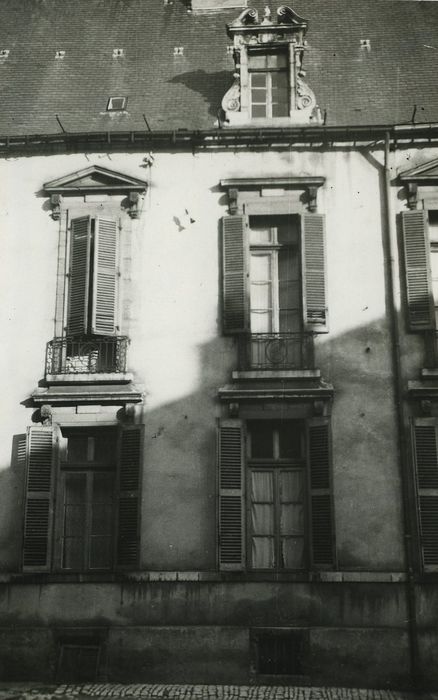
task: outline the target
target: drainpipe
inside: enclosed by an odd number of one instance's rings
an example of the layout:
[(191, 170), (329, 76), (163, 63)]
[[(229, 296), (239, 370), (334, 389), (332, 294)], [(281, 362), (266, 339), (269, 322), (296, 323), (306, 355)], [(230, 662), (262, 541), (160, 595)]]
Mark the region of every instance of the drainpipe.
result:
[(388, 130), (385, 134), (384, 165), (385, 229), (384, 233), (386, 246), (387, 270), (390, 293), (389, 298), (389, 311), (391, 327), (395, 398), (399, 441), (399, 450), (400, 470), (402, 489), (402, 502), (404, 533), (404, 542), (406, 569), (406, 591), (408, 618), (407, 625), (409, 644), (411, 680), (414, 689), (419, 689), (421, 682), (421, 675), (419, 662), (418, 631), (416, 611), (416, 596), (414, 574), (414, 564), (413, 541), (414, 526), (411, 514), (411, 501), (410, 494), (413, 487), (407, 435), (407, 423), (403, 399), (403, 383), (400, 347), (400, 333), (396, 294), (394, 286), (394, 281), (396, 272), (395, 267), (394, 245), (397, 239), (395, 221), (395, 217), (392, 211), (391, 200), (390, 138)]

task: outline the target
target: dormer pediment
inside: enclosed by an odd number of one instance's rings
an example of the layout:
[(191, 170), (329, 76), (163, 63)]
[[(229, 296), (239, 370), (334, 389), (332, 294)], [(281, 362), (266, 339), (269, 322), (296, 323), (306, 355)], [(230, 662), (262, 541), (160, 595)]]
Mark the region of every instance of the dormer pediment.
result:
[(438, 159), (435, 159), (426, 163), (404, 172), (400, 173), (400, 179), (405, 182), (438, 181)]
[(73, 172), (44, 184), (42, 189), (51, 194), (62, 194), (95, 193), (100, 192), (104, 193), (131, 192), (142, 192), (146, 190), (147, 186), (146, 182), (137, 178), (99, 166), (94, 165), (79, 171)]

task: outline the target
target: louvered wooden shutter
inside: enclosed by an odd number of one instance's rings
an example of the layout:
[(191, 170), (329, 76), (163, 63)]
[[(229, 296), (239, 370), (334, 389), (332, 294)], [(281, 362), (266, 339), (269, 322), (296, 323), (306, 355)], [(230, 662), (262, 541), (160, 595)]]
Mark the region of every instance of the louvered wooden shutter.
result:
[(328, 332), (328, 321), (326, 275), (325, 226), (325, 218), (322, 214), (307, 213), (302, 216), (301, 222), (302, 230), (302, 264), (303, 286), (303, 304), (304, 326), (306, 330), (317, 332)]
[(119, 568), (137, 568), (139, 559), (139, 539), (140, 516), (141, 484), (143, 441), (143, 426), (121, 426), (119, 440), (118, 477), (118, 515), (116, 563)]
[(415, 420), (414, 429), (414, 453), (416, 469), (418, 507), (423, 567), (425, 571), (438, 571), (438, 460), (437, 437), (437, 421), (433, 418), (420, 418)]
[(32, 427), (27, 430), (27, 464), (24, 521), (23, 564), (23, 571), (49, 571), (51, 564), (52, 527), (53, 517), (56, 457), (57, 453), (54, 429), (50, 427)]
[(246, 217), (239, 215), (222, 217), (223, 266), (223, 330), (224, 334), (242, 333), (249, 329), (249, 277), (248, 262), (249, 256)]
[(82, 217), (71, 220), (71, 234), (70, 265), (67, 322), (67, 334), (72, 335), (87, 333), (88, 328), (88, 318), (90, 271), (91, 217)]
[(427, 213), (423, 210), (415, 210), (402, 213), (406, 283), (409, 327), (412, 331), (434, 329), (434, 314), (433, 299), (431, 287), (430, 258), (430, 253), (427, 229)]
[(316, 568), (332, 568), (335, 564), (334, 526), (331, 483), (330, 444), (329, 424), (327, 418), (314, 418), (307, 421), (308, 460), (310, 491), (311, 555), (312, 565)]
[(219, 565), (221, 570), (242, 570), (245, 565), (245, 539), (244, 466), (244, 443), (243, 422), (236, 419), (221, 420), (219, 427), (218, 448), (219, 470)]
[(117, 289), (118, 269), (117, 271), (118, 229), (117, 221), (110, 219), (96, 218), (94, 249), (94, 264), (92, 318), (91, 329), (94, 334), (105, 335), (112, 335), (116, 333)]

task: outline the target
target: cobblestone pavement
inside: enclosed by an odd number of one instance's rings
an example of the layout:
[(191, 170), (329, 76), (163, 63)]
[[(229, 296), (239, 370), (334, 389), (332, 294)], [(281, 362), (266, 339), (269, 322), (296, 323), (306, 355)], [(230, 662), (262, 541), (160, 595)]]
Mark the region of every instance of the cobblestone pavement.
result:
[(119, 684), (94, 684), (38, 686), (34, 684), (0, 684), (0, 700), (88, 700), (92, 698), (114, 698), (188, 700), (197, 700), (202, 698), (218, 700), (389, 700), (438, 700), (438, 692), (419, 694), (386, 690), (379, 690), (348, 688), (322, 687), (260, 686), (196, 685)]

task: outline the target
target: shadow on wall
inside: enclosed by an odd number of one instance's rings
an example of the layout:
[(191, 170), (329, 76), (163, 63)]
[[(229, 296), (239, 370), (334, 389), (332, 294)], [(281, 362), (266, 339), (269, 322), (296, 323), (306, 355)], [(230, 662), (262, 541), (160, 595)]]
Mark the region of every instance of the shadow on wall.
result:
[(174, 84), (181, 84), (193, 91), (203, 96), (205, 102), (209, 104), (209, 108), (208, 113), (216, 119), (221, 108), (221, 100), (223, 96), (232, 84), (232, 73), (229, 71), (221, 71), (213, 73), (208, 73), (203, 70), (198, 70), (190, 72), (183, 73), (166, 82)]
[[(141, 568), (156, 570), (214, 570), (216, 566), (216, 423), (221, 411), (218, 398), (218, 389), (231, 381), (231, 371), (237, 368), (237, 344), (234, 338), (218, 337), (194, 349), (198, 354), (198, 373), (195, 390), (177, 400), (154, 406), (152, 395), (144, 408), (145, 439), (144, 458)], [(334, 385), (333, 429), (335, 500), (340, 497), (345, 518), (350, 512), (352, 519), (348, 532), (340, 533), (343, 544), (339, 564), (346, 567), (362, 567), (376, 560), (370, 548), (378, 541), (383, 547), (381, 521), (370, 514), (365, 498), (356, 503), (355, 494), (367, 492), (371, 503), (374, 484), (379, 483), (379, 508), (383, 509), (384, 496), (391, 501), (391, 479), (397, 478), (394, 468), (396, 437), (390, 337), (387, 321), (381, 319), (357, 327), (336, 337), (322, 336), (316, 339), (316, 366), (321, 369), (322, 379)], [(0, 571), (19, 571), (21, 557), (23, 495), (25, 462), (25, 433), (13, 436), (11, 465), (0, 472)], [(355, 513), (362, 513), (364, 523), (374, 523), (377, 532), (371, 533), (362, 527), (355, 527)], [(418, 342), (418, 367), (422, 366), (421, 346)], [(163, 381), (167, 379), (168, 368), (162, 367)], [(387, 548), (387, 563), (395, 565)], [(160, 386), (160, 380), (154, 377), (155, 386)]]

